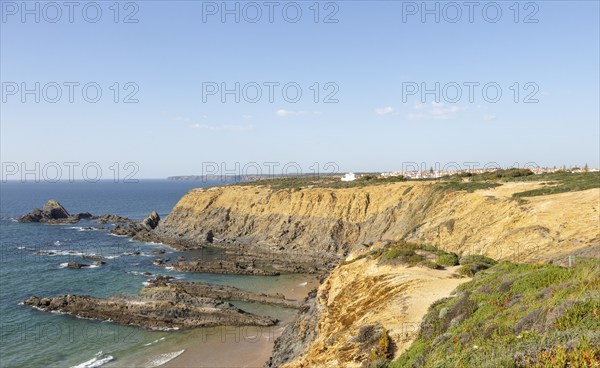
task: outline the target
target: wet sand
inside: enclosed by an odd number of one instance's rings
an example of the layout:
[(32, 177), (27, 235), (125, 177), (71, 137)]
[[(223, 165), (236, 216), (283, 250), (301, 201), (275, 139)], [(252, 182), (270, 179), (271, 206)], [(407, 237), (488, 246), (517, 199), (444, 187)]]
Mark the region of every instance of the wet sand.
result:
[[(177, 368), (198, 367), (225, 367), (229, 368), (238, 367), (263, 367), (271, 355), (275, 339), (280, 336), (285, 326), (294, 318), (297, 311), (247, 303), (233, 303), (250, 312), (263, 313), (271, 312), (272, 316), (282, 320), (278, 325), (270, 327), (217, 327), (205, 329), (199, 329), (189, 332), (182, 344), (178, 344), (177, 348), (170, 351), (185, 350), (182, 354), (160, 366), (163, 367)], [(313, 276), (302, 276), (302, 278), (286, 285), (277, 285), (261, 292), (268, 293), (281, 293), (288, 299), (303, 300), (312, 289), (319, 286), (318, 280)]]

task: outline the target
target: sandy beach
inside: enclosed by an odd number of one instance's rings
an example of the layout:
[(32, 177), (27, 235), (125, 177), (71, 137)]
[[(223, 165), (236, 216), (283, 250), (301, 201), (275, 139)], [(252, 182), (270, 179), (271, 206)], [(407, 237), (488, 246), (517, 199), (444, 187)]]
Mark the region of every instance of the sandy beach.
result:
[[(178, 344), (175, 350), (172, 345), (169, 351), (173, 353), (184, 350), (181, 354), (159, 366), (172, 368), (213, 367), (225, 367), (229, 368), (238, 367), (262, 367), (271, 355), (275, 340), (282, 332), (284, 328), (294, 317), (295, 311), (282, 311), (283, 307), (275, 311), (275, 317), (281, 320), (277, 325), (270, 327), (254, 327), (250, 326), (236, 327), (226, 326), (203, 329), (192, 331)], [(262, 292), (269, 293), (281, 293), (288, 299), (303, 300), (311, 290), (319, 286), (318, 280), (313, 276), (306, 276), (303, 282), (290, 284), (290, 283), (278, 285)], [(248, 304), (243, 304), (249, 312), (254, 312), (252, 306)], [(264, 307), (254, 305), (258, 311)]]

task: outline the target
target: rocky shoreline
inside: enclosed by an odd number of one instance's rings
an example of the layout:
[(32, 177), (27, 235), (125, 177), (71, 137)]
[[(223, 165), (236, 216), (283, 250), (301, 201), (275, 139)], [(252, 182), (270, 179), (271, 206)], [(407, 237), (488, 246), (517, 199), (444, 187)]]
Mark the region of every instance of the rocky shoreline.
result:
[(293, 321), (284, 329), (282, 335), (277, 338), (273, 349), (273, 353), (269, 360), (264, 367), (279, 367), (300, 357), (305, 354), (311, 344), (316, 340), (317, 332), (317, 320), (318, 314), (316, 297), (318, 292), (314, 288), (305, 299), (296, 316)]
[[(114, 235), (127, 236), (132, 237), (141, 232), (148, 232), (157, 227), (160, 221), (160, 217), (156, 211), (152, 211), (143, 221), (137, 221), (129, 218), (116, 215), (104, 214), (95, 216), (88, 212), (71, 215), (57, 200), (51, 199), (41, 209), (37, 208), (17, 219), (18, 222), (27, 223), (69, 224), (79, 223), (82, 220), (87, 220), (94, 221), (101, 224), (112, 223), (116, 224), (109, 232)], [(107, 228), (102, 226), (87, 226), (88, 230), (99, 230)]]
[(175, 263), (160, 263), (161, 266), (170, 267), (177, 271), (197, 273), (224, 274), (250, 275), (261, 276), (277, 276), (281, 273), (274, 271), (269, 271), (258, 268), (256, 268), (254, 262), (246, 263), (242, 263), (230, 260), (206, 260), (195, 259), (191, 260), (179, 260)]
[[(107, 321), (150, 329), (183, 329), (218, 326), (270, 326), (278, 323), (276, 319), (247, 312), (232, 305), (229, 301), (242, 301), (295, 309), (299, 309), (299, 314), (276, 341), (274, 353), (267, 366), (277, 366), (300, 356), (314, 339), (316, 316), (315, 290), (304, 300), (289, 300), (280, 294), (253, 293), (233, 287), (196, 282), (185, 282), (162, 276), (158, 276), (149, 280), (138, 296), (116, 296), (102, 298), (86, 295), (66, 295), (55, 297), (29, 297), (22, 303), (42, 311), (63, 313), (79, 317)], [(52, 224), (70, 224), (84, 220), (93, 221), (99, 224), (112, 224), (113, 228), (106, 226), (85, 226), (91, 230), (109, 229), (110, 234), (130, 237), (135, 241), (161, 243), (180, 251), (208, 248), (215, 248), (221, 251), (219, 259), (204, 259), (182, 256), (172, 262), (167, 258), (155, 258), (153, 264), (183, 272), (264, 276), (275, 276), (285, 273), (302, 273), (319, 275), (322, 280), (339, 262), (341, 256), (326, 251), (314, 252), (261, 242), (257, 243), (231, 238), (217, 239), (211, 230), (199, 237), (177, 236), (160, 227), (160, 216), (154, 211), (141, 222), (116, 215), (104, 215), (94, 216), (88, 213), (71, 215), (56, 200), (49, 200), (41, 210), (37, 209), (19, 218), (18, 222), (38, 222)], [(65, 267), (75, 269), (87, 268), (89, 264), (71, 262)], [(53, 255), (54, 251), (40, 251), (37, 253)], [(151, 253), (158, 255), (166, 253), (159, 250)], [(102, 265), (104, 261), (96, 261), (95, 265)]]
[(266, 275), (278, 275), (282, 273), (301, 273), (325, 275), (331, 271), (340, 261), (343, 257), (324, 251), (317, 251), (313, 252), (302, 249), (291, 249), (271, 244), (266, 244), (238, 241), (231, 239), (217, 239), (208, 235), (195, 240), (182, 237), (164, 236), (162, 228), (158, 227), (150, 231), (143, 231), (134, 235), (133, 239), (138, 241), (160, 243), (165, 244), (179, 251), (183, 251), (207, 248), (215, 248), (225, 251), (223, 266), (204, 260), (197, 266), (194, 259), (168, 265), (182, 271), (192, 272)]
[(175, 281), (171, 278), (159, 276), (149, 281), (149, 286), (144, 287), (136, 297), (126, 296), (113, 296), (105, 299), (86, 295), (67, 295), (55, 297), (41, 297), (33, 296), (23, 301), (23, 304), (45, 311), (64, 313), (79, 317), (139, 326), (150, 329), (183, 329), (224, 325), (233, 326), (251, 325), (256, 326), (270, 326), (277, 323), (277, 319), (246, 312), (228, 302), (234, 300), (259, 303), (289, 308), (300, 308), (299, 301), (288, 300), (282, 295), (274, 295), (253, 293), (229, 286), (222, 286), (199, 283)]

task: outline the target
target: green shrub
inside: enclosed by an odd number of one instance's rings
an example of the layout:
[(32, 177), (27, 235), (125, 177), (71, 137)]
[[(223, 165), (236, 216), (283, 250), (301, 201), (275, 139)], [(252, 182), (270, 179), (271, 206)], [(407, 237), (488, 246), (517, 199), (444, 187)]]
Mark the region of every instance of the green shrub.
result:
[(559, 330), (566, 330), (576, 326), (583, 327), (590, 330), (595, 330), (600, 332), (600, 300), (587, 299), (583, 301), (577, 301), (569, 308), (566, 311), (560, 318), (558, 318), (555, 324)]
[(441, 265), (446, 266), (455, 266), (459, 264), (459, 256), (454, 253), (444, 253), (446, 254), (441, 254), (438, 258), (436, 262)]

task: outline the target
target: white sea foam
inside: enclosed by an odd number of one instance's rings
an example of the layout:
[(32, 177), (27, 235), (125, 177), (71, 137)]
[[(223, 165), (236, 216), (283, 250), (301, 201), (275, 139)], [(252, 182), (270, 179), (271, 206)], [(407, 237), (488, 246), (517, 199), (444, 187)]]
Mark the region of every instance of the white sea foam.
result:
[(85, 256), (96, 257), (98, 256), (107, 259), (111, 259), (118, 258), (118, 255), (104, 255), (92, 253), (88, 253), (72, 250), (48, 249), (37, 254), (51, 256)]
[(72, 227), (68, 227), (68, 229), (75, 229), (78, 231), (97, 231), (102, 229), (95, 228), (90, 226), (86, 227), (80, 226), (70, 226)]
[(113, 356), (108, 355), (104, 357), (100, 358), (102, 356), (103, 352), (101, 351), (97, 353), (96, 353), (94, 357), (91, 359), (78, 365), (71, 367), (74, 368), (93, 368), (100, 367), (105, 364), (113, 360)]
[(118, 237), (127, 237), (127, 235), (119, 235), (111, 233), (108, 233), (108, 235)]
[(179, 330), (179, 327), (151, 327), (151, 330), (156, 331), (175, 331)]
[(154, 276), (155, 275), (149, 274), (144, 273), (146, 272), (134, 271), (129, 271), (127, 272), (134, 275), (138, 275), (148, 277)]
[(66, 268), (68, 265), (68, 263), (61, 263), (59, 266), (59, 268)]
[(180, 355), (186, 350), (184, 349), (185, 350), (176, 351), (174, 352), (161, 354), (146, 363), (145, 367), (157, 367), (162, 365), (170, 361)]
[(24, 246), (21, 246), (17, 247), (17, 249), (21, 250), (27, 248)]
[(60, 246), (61, 244), (61, 242), (57, 240), (58, 241), (56, 241), (52, 243), (56, 246)]
[(151, 342), (144, 344), (144, 346), (149, 346), (157, 343), (164, 340), (166, 338), (164, 337), (159, 338), (161, 339), (157, 339)]
[(302, 282), (304, 283), (301, 283), (297, 286), (306, 287), (307, 286), (307, 282)]

